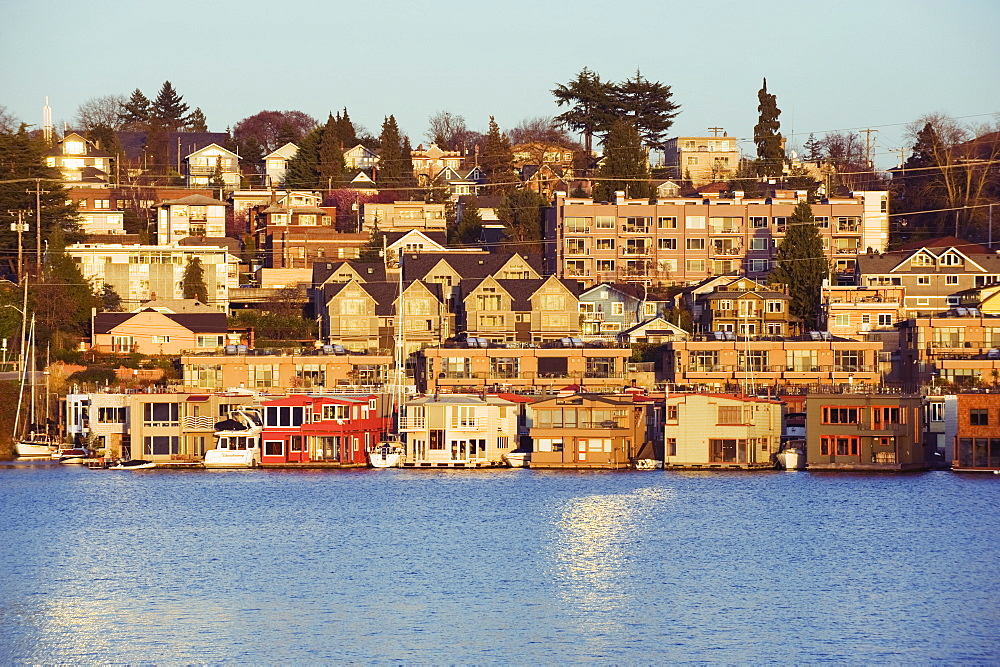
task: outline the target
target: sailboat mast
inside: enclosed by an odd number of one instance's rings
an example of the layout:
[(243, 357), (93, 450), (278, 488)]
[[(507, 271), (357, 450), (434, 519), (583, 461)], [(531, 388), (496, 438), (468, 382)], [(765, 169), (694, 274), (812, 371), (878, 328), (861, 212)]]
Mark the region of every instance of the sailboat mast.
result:
[(403, 248), (399, 248), (398, 253), (398, 267), (399, 271), (398, 284), (397, 315), (397, 328), (394, 354), (395, 370), (395, 378), (393, 394), (393, 400), (396, 405), (396, 411), (397, 417), (396, 424), (397, 436), (399, 433), (399, 428), (402, 417), (402, 397), (403, 393), (402, 386), (405, 375), (403, 368), (403, 359), (405, 350), (404, 331), (404, 314), (405, 310), (403, 300), (404, 289), (403, 276)]
[(35, 325), (35, 317), (33, 313), (31, 320), (30, 332), (29, 336), (30, 340), (30, 357), (31, 361), (30, 365), (31, 379), (30, 388), (31, 386), (30, 398), (31, 402), (30, 409), (30, 418), (29, 429), (33, 429), (36, 422), (36, 392), (35, 371), (37, 363), (35, 344), (35, 336), (36, 332)]

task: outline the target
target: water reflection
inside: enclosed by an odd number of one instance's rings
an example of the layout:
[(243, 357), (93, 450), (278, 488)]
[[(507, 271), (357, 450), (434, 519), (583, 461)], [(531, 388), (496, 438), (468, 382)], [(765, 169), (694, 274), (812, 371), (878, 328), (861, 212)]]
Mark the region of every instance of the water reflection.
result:
[(567, 500), (558, 512), (549, 554), (554, 563), (555, 582), (561, 599), (587, 617), (591, 629), (603, 633), (624, 629), (628, 609), (633, 609), (632, 600), (634, 588), (654, 573), (641, 570), (640, 563), (644, 560), (640, 553), (643, 539), (648, 539), (647, 525), (659, 505), (666, 503), (672, 493), (667, 489), (649, 487), (621, 494), (593, 495)]

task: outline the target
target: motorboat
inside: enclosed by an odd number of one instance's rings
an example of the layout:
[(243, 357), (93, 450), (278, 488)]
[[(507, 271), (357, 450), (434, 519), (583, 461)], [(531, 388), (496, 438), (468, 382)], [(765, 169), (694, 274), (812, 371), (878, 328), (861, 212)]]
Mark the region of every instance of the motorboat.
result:
[(69, 449), (61, 449), (58, 453), (58, 461), (62, 464), (83, 464), (89, 454), (85, 449), (79, 448), (71, 448)]
[(806, 464), (806, 459), (804, 449), (796, 445), (789, 445), (775, 456), (782, 468), (786, 470), (800, 470), (805, 468)]
[(259, 465), (261, 452), (260, 445), (263, 422), (259, 411), (251, 408), (238, 408), (229, 412), (227, 418), (215, 424), (215, 433), (216, 445), (214, 449), (206, 451), (203, 462), (206, 468), (251, 468)]
[(368, 452), (368, 456), (370, 465), (375, 468), (384, 468), (401, 467), (404, 456), (404, 450), (401, 442), (393, 440), (389, 440), (380, 442)]
[(637, 459), (635, 462), (635, 470), (655, 470), (663, 468), (663, 462), (655, 459), (645, 458), (643, 459)]
[(155, 462), (141, 459), (135, 459), (131, 460), (118, 462), (116, 465), (109, 467), (113, 470), (139, 470), (156, 468)]
[(527, 468), (530, 461), (531, 452), (519, 451), (513, 451), (502, 454), (503, 461), (511, 468)]
[(22, 458), (58, 458), (58, 456), (53, 457), (59, 450), (58, 443), (50, 436), (44, 433), (31, 432), (24, 438), (18, 441), (15, 445), (15, 455)]

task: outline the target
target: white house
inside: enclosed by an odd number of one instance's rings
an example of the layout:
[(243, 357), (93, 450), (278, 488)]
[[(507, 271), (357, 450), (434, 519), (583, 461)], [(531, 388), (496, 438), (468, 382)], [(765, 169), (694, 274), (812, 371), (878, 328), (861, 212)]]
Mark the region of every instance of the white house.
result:
[(299, 148), (294, 144), (289, 142), (264, 157), (265, 169), (265, 186), (270, 187), (280, 186), (283, 182), (287, 168), (288, 161), (297, 154)]
[(416, 398), (406, 402), (400, 424), (405, 439), (406, 463), (414, 465), (474, 466), (501, 465), (503, 454), (516, 449), (518, 445), (517, 416), (517, 404), (494, 396), (481, 397), (470, 395), (441, 395)]
[(221, 169), (221, 176), (227, 190), (234, 190), (239, 188), (241, 179), (239, 168), (239, 155), (217, 144), (213, 143), (187, 155), (184, 159), (187, 171), (187, 187), (210, 187), (217, 167)]

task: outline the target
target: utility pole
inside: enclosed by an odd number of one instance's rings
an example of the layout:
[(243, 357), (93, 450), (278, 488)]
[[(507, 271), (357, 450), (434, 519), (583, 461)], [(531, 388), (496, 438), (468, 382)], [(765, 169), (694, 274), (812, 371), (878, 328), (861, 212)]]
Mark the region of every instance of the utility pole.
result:
[(29, 194), (35, 194), (36, 200), (36, 269), (39, 274), (41, 273), (42, 259), (42, 239), (41, 230), (42, 226), (40, 198), (42, 194), (48, 194), (51, 192), (42, 190), (40, 185), (41, 179), (35, 178), (35, 189), (26, 191)]
[(871, 134), (876, 133), (877, 135), (878, 129), (866, 129), (859, 131), (866, 134), (865, 147), (866, 164), (869, 169), (873, 167)]
[(18, 242), (18, 249), (17, 272), (19, 284), (23, 284), (25, 279), (23, 267), (23, 233), (30, 230), (29, 224), (24, 222), (24, 218), (32, 214), (31, 210), (8, 210), (9, 214), (17, 218), (17, 222), (10, 225), (10, 230), (17, 232)]
[(724, 129), (725, 128), (717, 127), (709, 127), (708, 130), (712, 132), (714, 137), (715, 136), (719, 136), (719, 133), (723, 131)]

